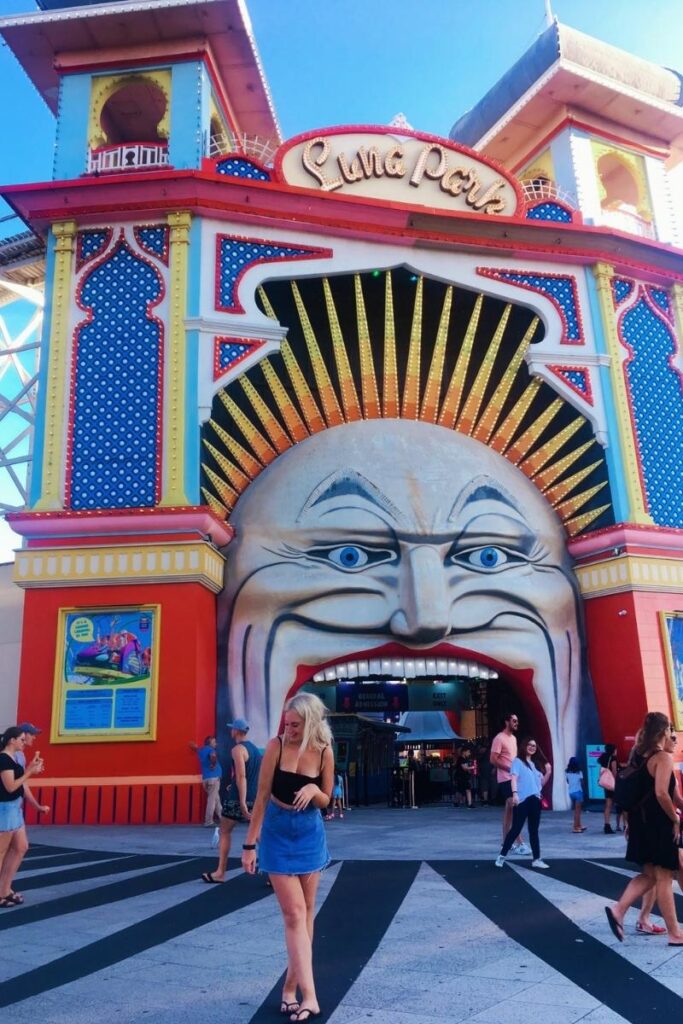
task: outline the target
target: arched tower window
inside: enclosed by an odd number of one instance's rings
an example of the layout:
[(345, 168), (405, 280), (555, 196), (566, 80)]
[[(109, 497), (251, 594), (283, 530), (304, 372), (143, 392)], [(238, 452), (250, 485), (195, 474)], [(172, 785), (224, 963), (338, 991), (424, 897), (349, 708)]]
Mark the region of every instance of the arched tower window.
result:
[(170, 71), (161, 71), (97, 77), (93, 81), (88, 135), (90, 147), (88, 169), (91, 173), (103, 173), (166, 166), (168, 162), (168, 140), (170, 128), (170, 94), (171, 80)]
[(654, 237), (653, 219), (643, 161), (641, 157), (636, 154), (600, 144), (593, 143), (595, 166), (598, 181), (603, 224), (609, 225), (621, 230), (649, 237)]
[(133, 78), (123, 82), (121, 86), (104, 104), (100, 117), (101, 126), (109, 144), (137, 142), (160, 142), (164, 140), (159, 128), (167, 108), (167, 100), (159, 86), (142, 78)]

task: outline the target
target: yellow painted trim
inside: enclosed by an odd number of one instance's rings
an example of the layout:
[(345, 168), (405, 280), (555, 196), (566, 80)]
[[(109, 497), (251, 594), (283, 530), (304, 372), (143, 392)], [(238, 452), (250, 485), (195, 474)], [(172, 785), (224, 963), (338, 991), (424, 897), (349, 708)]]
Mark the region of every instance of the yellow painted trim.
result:
[(528, 180), (541, 177), (547, 178), (551, 183), (556, 181), (551, 149), (549, 147), (533, 159), (528, 166), (516, 175), (521, 179)]
[(224, 558), (209, 542), (200, 541), (171, 543), (154, 545), (139, 544), (107, 546), (29, 548), (17, 552), (13, 577), (15, 583), (22, 588), (78, 586), (95, 584), (99, 586), (134, 584), (197, 582), (217, 594), (223, 587)]
[(160, 138), (168, 139), (170, 134), (171, 90), (171, 70), (157, 70), (114, 75), (98, 76), (92, 78), (89, 120), (88, 125), (88, 146), (93, 149), (110, 144), (101, 123), (101, 117), (104, 105), (122, 87), (136, 82), (151, 83), (159, 88), (166, 100), (166, 109), (157, 127)]
[(201, 774), (195, 775), (173, 776), (102, 777), (86, 777), (45, 778), (38, 776), (32, 780), (32, 789), (38, 789), (42, 787), (113, 786), (154, 785), (189, 785), (200, 784), (202, 780)]
[(676, 674), (667, 624), (667, 620), (674, 618), (683, 618), (683, 612), (660, 611), (658, 615), (666, 668), (668, 691), (671, 702), (675, 727), (679, 731), (683, 729), (683, 703), (678, 695), (676, 683)]
[(585, 600), (614, 593), (638, 591), (655, 591), (671, 593), (683, 593), (683, 560), (637, 555), (622, 555), (588, 566), (577, 567), (575, 571), (581, 593)]
[(167, 215), (170, 228), (168, 336), (166, 358), (165, 398), (163, 416), (163, 481), (160, 505), (176, 507), (189, 504), (184, 485), (185, 469), (185, 432), (186, 346), (185, 321), (187, 305), (189, 238), (191, 215), (186, 212), (177, 212)]
[(610, 374), (617, 412), (619, 437), (625, 468), (625, 480), (630, 506), (631, 522), (650, 525), (654, 522), (647, 511), (639, 470), (636, 443), (633, 430), (623, 369), (623, 361), (624, 351), (619, 341), (611, 285), (614, 272), (612, 267), (603, 263), (597, 263), (593, 268), (603, 328), (610, 360)]
[(66, 221), (53, 224), (51, 229), (55, 242), (54, 278), (52, 291), (48, 370), (46, 375), (45, 418), (41, 489), (41, 496), (33, 507), (34, 511), (58, 510), (63, 508), (63, 474), (65, 462), (65, 415), (67, 404), (67, 390), (69, 329), (69, 313), (71, 293), (71, 269), (77, 225), (75, 221)]
[(614, 156), (634, 177), (638, 191), (638, 202), (637, 213), (641, 218), (652, 221), (653, 217), (643, 158), (638, 154), (632, 153), (615, 146), (591, 140), (591, 145), (596, 178), (601, 202), (605, 199), (606, 192), (599, 174), (598, 163), (603, 156)]
[[(53, 694), (50, 739), (51, 744), (70, 744), (118, 742), (137, 742), (154, 741), (157, 737), (157, 720), (159, 677), (159, 662), (161, 619), (161, 604), (142, 604), (138, 605), (103, 607), (63, 607), (59, 609), (57, 641), (53, 681)], [(136, 611), (148, 613), (153, 616), (154, 628), (152, 662), (152, 673), (149, 683), (150, 702), (148, 727), (143, 731), (126, 732), (110, 730), (99, 732), (94, 731), (61, 733), (63, 713), (65, 705), (62, 667), (64, 663), (65, 637), (67, 616), (73, 613), (94, 614), (103, 612)], [(133, 685), (140, 687), (141, 683), (134, 684), (118, 684), (122, 687)]]

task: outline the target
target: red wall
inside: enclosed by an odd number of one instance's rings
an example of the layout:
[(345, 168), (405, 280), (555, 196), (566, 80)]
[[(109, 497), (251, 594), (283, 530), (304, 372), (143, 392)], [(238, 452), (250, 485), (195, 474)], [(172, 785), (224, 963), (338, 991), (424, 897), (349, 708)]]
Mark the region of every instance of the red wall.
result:
[(634, 736), (648, 711), (662, 711), (671, 716), (671, 702), (658, 615), (660, 611), (680, 610), (680, 595), (657, 592), (629, 592), (590, 599), (584, 602), (589, 663), (604, 740), (618, 744), (620, 756), (626, 756), (632, 744), (629, 738)]
[[(204, 736), (215, 731), (216, 643), (215, 595), (197, 583), (150, 585), (29, 589), (25, 595), (18, 719), (33, 722), (45, 731), (34, 743), (45, 759), (45, 778), (74, 777), (92, 778), (155, 775), (196, 775), (199, 767), (196, 758), (188, 749), (188, 740), (203, 740)], [(156, 741), (61, 744), (52, 745), (49, 741), (58, 621), (58, 610), (63, 607), (100, 607), (159, 603), (161, 614), (157, 725)]]

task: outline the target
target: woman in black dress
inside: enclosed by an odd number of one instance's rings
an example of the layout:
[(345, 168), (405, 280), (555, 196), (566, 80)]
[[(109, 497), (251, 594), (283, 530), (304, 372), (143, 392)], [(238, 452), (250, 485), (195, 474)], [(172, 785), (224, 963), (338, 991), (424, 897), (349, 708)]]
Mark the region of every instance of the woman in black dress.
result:
[(672, 887), (674, 874), (678, 869), (678, 847), (680, 835), (680, 824), (676, 808), (683, 803), (676, 787), (674, 772), (673, 752), (676, 744), (676, 733), (667, 716), (661, 713), (651, 712), (646, 716), (641, 732), (637, 753), (642, 757), (643, 797), (628, 814), (628, 842), (626, 859), (642, 866), (642, 873), (631, 880), (617, 903), (605, 909), (610, 928), (619, 941), (623, 941), (623, 923), (626, 912), (633, 903), (651, 889), (654, 883), (657, 901), (666, 925), (669, 945), (683, 946), (683, 933), (677, 920)]

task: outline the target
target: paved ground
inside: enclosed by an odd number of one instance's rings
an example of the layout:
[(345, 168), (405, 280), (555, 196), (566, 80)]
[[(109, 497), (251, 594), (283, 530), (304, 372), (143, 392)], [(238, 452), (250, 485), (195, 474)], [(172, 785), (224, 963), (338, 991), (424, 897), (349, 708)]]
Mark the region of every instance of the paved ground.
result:
[[(636, 936), (630, 920), (625, 944), (619, 946), (606, 925), (603, 906), (622, 890), (628, 875), (621, 836), (603, 836), (599, 814), (585, 816), (590, 829), (581, 836), (571, 834), (568, 814), (545, 814), (542, 824), (542, 847), (550, 872), (533, 872), (527, 859), (498, 871), (492, 862), (498, 850), (500, 811), (490, 809), (456, 810), (444, 806), (417, 810), (355, 810), (327, 826), (333, 865), (322, 878), (316, 930), (316, 969), (321, 1003), (331, 1024), (359, 1021), (363, 1024), (574, 1024), (648, 1024), (683, 1010), (683, 953), (668, 947), (665, 939)], [(285, 953), (276, 901), (262, 880), (231, 871), (227, 885), (206, 887), (197, 876), (215, 863), (210, 831), (194, 827), (44, 827), (31, 830), (34, 844), (17, 884), (27, 899), (24, 907), (1, 911), (0, 1004), (13, 1024), (114, 1024), (186, 1024), (190, 1019), (235, 1024), (275, 1022)], [(234, 853), (240, 850), (244, 830), (237, 828)]]

